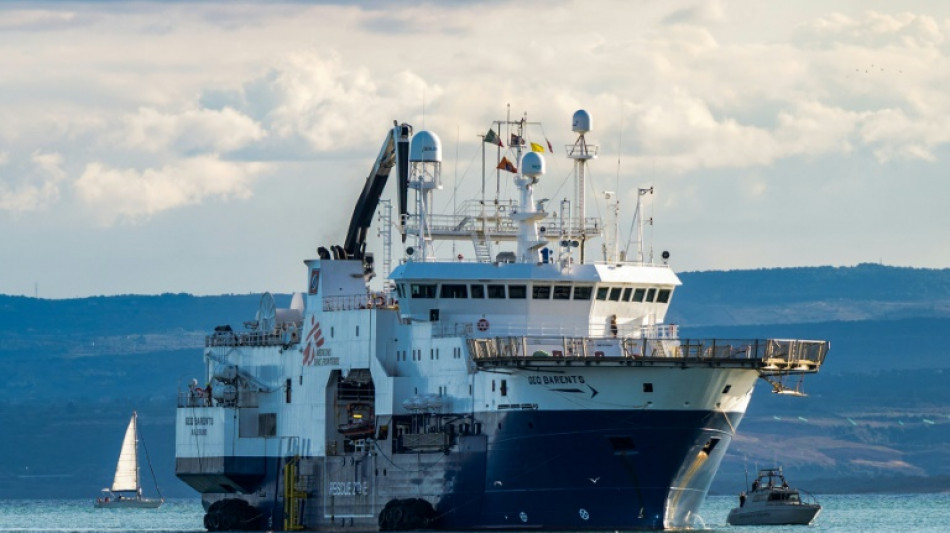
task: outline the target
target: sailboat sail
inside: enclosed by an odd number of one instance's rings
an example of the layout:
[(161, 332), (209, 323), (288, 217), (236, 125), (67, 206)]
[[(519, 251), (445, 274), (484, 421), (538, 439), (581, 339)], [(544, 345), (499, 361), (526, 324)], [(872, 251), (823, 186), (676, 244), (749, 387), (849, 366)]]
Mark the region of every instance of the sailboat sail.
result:
[(122, 491), (138, 491), (139, 487), (137, 452), (137, 439), (136, 414), (133, 414), (125, 434), (117, 465), (113, 484), (111, 490), (115, 492)]

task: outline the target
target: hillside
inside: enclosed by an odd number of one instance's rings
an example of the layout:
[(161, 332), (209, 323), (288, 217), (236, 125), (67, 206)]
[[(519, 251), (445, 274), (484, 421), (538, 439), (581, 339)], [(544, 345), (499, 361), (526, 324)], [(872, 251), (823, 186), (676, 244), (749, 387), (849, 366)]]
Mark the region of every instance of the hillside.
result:
[[(716, 492), (735, 492), (741, 485), (744, 466), (783, 463), (796, 483), (812, 491), (861, 490), (950, 490), (950, 394), (944, 381), (950, 374), (944, 332), (950, 331), (950, 270), (930, 270), (861, 265), (854, 267), (682, 273), (684, 284), (676, 293), (669, 321), (681, 324), (680, 336), (729, 338), (784, 337), (829, 339), (833, 346), (823, 372), (805, 380), (806, 399), (773, 395), (762, 381), (712, 488)], [(0, 370), (8, 381), (0, 391), (0, 423), (10, 438), (0, 439), (0, 498), (93, 497), (109, 482), (122, 434), (131, 409), (139, 410), (141, 430), (166, 497), (194, 497), (194, 493), (174, 478), (174, 407), (177, 390), (202, 372), (203, 337), (221, 323), (236, 327), (253, 318), (261, 295), (196, 296), (167, 294), (158, 296), (127, 295), (51, 301), (0, 295)], [(277, 295), (278, 306), (288, 306), (290, 295)]]
[(779, 324), (871, 320), (891, 320), (918, 317), (935, 317), (950, 318), (950, 269), (921, 269), (883, 266), (876, 264), (861, 264), (854, 267), (812, 267), (679, 273), (683, 285), (677, 291), (668, 321), (693, 326), (714, 325)]

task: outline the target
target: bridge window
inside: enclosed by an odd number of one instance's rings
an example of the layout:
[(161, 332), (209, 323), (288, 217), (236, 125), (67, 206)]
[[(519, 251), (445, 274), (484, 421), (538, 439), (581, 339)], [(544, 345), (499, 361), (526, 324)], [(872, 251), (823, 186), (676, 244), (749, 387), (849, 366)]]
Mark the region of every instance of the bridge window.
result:
[(656, 294), (656, 289), (654, 288), (649, 288), (646, 295), (646, 299), (645, 299), (647, 303), (653, 302)]
[(534, 285), (532, 291), (532, 299), (541, 299), (546, 300), (550, 298), (551, 290), (551, 285), (540, 285), (542, 286)]
[(638, 288), (636, 289), (635, 289), (632, 301), (635, 302), (643, 302), (644, 297), (645, 293), (645, 289), (643, 288)]
[(487, 287), (489, 299), (503, 299), (506, 297), (504, 285), (495, 285), (489, 284)]
[(596, 300), (606, 300), (608, 294), (609, 288), (605, 287), (599, 287), (597, 290)]
[(632, 295), (632, 288), (628, 287), (623, 289), (623, 293), (622, 300), (626, 302), (629, 302)]
[(436, 297), (436, 284), (411, 284), (411, 298), (418, 298), (431, 299)]
[(610, 289), (609, 300), (612, 301), (619, 301), (620, 299), (622, 289), (618, 287), (615, 287)]
[(660, 289), (657, 295), (656, 302), (659, 303), (668, 303), (670, 298), (671, 290), (669, 289)]
[(441, 290), (440, 294), (441, 298), (452, 299), (462, 299), (468, 297), (467, 288), (466, 284), (447, 284), (443, 283), (441, 286)]
[(574, 288), (573, 297), (574, 300), (590, 300), (592, 293), (592, 286), (578, 286)]
[(554, 286), (553, 299), (564, 300), (570, 299), (571, 291), (571, 287), (568, 285), (558, 285)]
[(525, 285), (510, 285), (508, 289), (509, 297), (511, 299), (526, 299), (527, 290)]
[(484, 285), (478, 284), (472, 284), (470, 287), (470, 294), (471, 298), (475, 298), (482, 299), (485, 297), (485, 292)]

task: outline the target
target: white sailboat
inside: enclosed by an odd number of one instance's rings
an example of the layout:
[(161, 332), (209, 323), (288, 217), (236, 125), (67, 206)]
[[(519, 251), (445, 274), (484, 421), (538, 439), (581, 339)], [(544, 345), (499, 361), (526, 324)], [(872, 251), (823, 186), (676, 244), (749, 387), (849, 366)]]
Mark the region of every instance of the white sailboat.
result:
[(137, 412), (133, 413), (125, 434), (117, 464), (113, 483), (111, 487), (102, 489), (102, 496), (96, 499), (95, 508), (158, 508), (164, 501), (161, 495), (156, 482), (156, 491), (160, 493), (158, 499), (143, 498), (140, 481), (137, 448), (138, 443), (137, 428)]

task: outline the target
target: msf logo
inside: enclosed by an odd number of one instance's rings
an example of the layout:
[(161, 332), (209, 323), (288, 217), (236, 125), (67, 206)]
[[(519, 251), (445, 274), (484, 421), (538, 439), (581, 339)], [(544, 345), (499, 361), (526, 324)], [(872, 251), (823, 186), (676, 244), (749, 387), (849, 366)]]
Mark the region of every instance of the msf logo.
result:
[(306, 340), (307, 344), (303, 352), (303, 366), (312, 365), (317, 354), (318, 349), (323, 346), (325, 341), (320, 327), (320, 323), (315, 321), (314, 315), (311, 315), (311, 327), (307, 335)]

